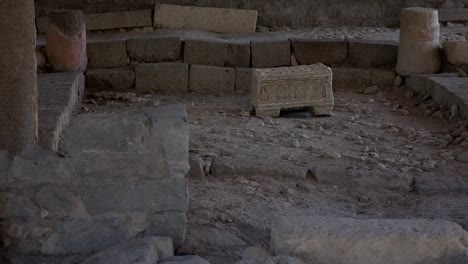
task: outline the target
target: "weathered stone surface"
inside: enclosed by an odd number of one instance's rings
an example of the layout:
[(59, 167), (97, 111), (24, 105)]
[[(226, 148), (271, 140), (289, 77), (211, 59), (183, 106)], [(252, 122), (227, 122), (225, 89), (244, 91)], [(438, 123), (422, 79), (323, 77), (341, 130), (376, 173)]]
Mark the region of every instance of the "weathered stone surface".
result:
[(440, 28), (437, 10), (426, 8), (404, 8), (401, 14), (400, 37), (400, 41), (396, 71), (400, 75), (405, 76), (417, 74), (428, 74), (437, 72), (441, 66), (441, 60), (439, 52), (439, 46)]
[(126, 66), (129, 62), (129, 58), (127, 56), (126, 41), (111, 41), (107, 42), (101, 42), (87, 43), (88, 68), (109, 68), (122, 67)]
[(45, 66), (46, 66), (47, 60), (44, 54), (39, 48), (36, 48), (35, 53), (37, 69), (38, 72), (44, 70)]
[(298, 258), (286, 256), (272, 256), (270, 257), (260, 257), (243, 259), (243, 260), (236, 262), (236, 264), (303, 264), (305, 263)]
[(250, 43), (234, 42), (229, 42), (225, 40), (186, 40), (184, 50), (184, 62), (190, 64), (194, 64), (225, 67), (250, 67)]
[(126, 91), (133, 88), (135, 85), (135, 71), (131, 68), (126, 67), (124, 68), (98, 69), (91, 69), (87, 71), (86, 76), (86, 93), (92, 93), (102, 91)]
[(175, 246), (179, 246), (185, 241), (187, 218), (185, 212), (168, 211), (170, 212), (162, 212), (149, 214), (147, 218), (148, 224), (145, 234), (149, 235), (158, 236), (167, 236), (172, 238)]
[(190, 68), (189, 89), (194, 92), (199, 93), (205, 94), (210, 93), (217, 94), (230, 93), (234, 92), (235, 84), (235, 69), (231, 68), (217, 67), (212, 66), (196, 65), (192, 65)]
[(333, 74), (333, 85), (334, 89), (352, 89), (365, 88), (371, 85), (371, 72), (368, 70), (352, 68), (340, 68), (332, 68)]
[(252, 246), (245, 249), (243, 254), (242, 257), (245, 260), (252, 258), (257, 258), (270, 257), (271, 255), (271, 253), (264, 248), (259, 246)]
[(209, 262), (202, 258), (198, 256), (187, 255), (185, 256), (175, 256), (171, 258), (169, 258), (159, 263), (164, 264), (209, 264)]
[(361, 264), (370, 263), (406, 263), (410, 264), (423, 263), (462, 263), (467, 260), (466, 256), (468, 233), (455, 223), (441, 220), (407, 219), (358, 219), (334, 217), (303, 216), (305, 217), (283, 217), (275, 221), (272, 227), (271, 246), (274, 254), (296, 256), (300, 258), (306, 263), (343, 263), (350, 264), (357, 263)]
[(265, 69), (258, 69), (254, 70), (252, 83), (253, 103), (258, 116), (270, 115), (275, 116), (279, 116), (281, 109), (295, 108), (300, 107), (309, 107), (317, 115), (331, 115), (334, 103), (332, 84), (332, 76), (331, 69), (321, 64), (313, 64), (315, 65)]
[(197, 247), (206, 246), (225, 247), (239, 247), (247, 245), (243, 240), (238, 237), (230, 232), (226, 230), (208, 226), (190, 225), (187, 230), (187, 235), (186, 242), (191, 245), (197, 245)]
[(86, 217), (87, 214), (80, 199), (76, 193), (74, 193), (66, 187), (58, 185), (46, 185), (42, 186), (36, 194), (34, 199), (37, 205), (41, 207), (46, 209), (49, 213), (55, 216), (58, 215), (69, 217)]
[(394, 85), (396, 76), (397, 76), (395, 72), (391, 70), (379, 69), (371, 69), (371, 84), (380, 86), (391, 87)]
[(157, 37), (155, 38), (131, 39), (127, 41), (128, 54), (131, 60), (147, 62), (155, 62), (176, 61), (180, 59), (181, 51), (181, 37)]
[(130, 263), (149, 264), (153, 264), (164, 258), (173, 257), (173, 251), (171, 256), (160, 256), (161, 248), (166, 252), (168, 248), (172, 248), (172, 241), (170, 238), (150, 237), (139, 239), (114, 246), (96, 254), (88, 258), (80, 264), (126, 264)]
[(0, 218), (3, 219), (6, 223), (10, 223), (23, 224), (31, 223), (37, 220), (40, 214), (40, 209), (36, 206), (32, 200), (28, 198), (23, 194), (19, 194), (11, 192), (0, 192), (0, 201), (2, 205), (2, 210), (0, 210)]
[(87, 30), (96, 30), (117, 29), (121, 28), (144, 27), (152, 27), (152, 10), (136, 10), (138, 11), (115, 12), (111, 12), (91, 14), (87, 14), (85, 17)]
[(326, 65), (330, 66), (342, 63), (346, 60), (348, 52), (348, 46), (346, 42), (342, 40), (326, 40), (304, 39), (290, 39), (292, 47), (293, 53), (295, 57), (299, 64), (303, 65), (307, 64), (322, 63)]
[(449, 62), (456, 65), (468, 65), (468, 41), (448, 41), (443, 43), (443, 45), (445, 53)]
[(269, 40), (267, 41), (264, 40), (260, 41), (251, 41), (252, 63), (252, 68), (266, 68), (284, 66), (291, 66), (291, 43), (287, 40), (278, 41), (274, 40)]
[(348, 45), (349, 53), (349, 59), (352, 64), (360, 68), (366, 68), (386, 66), (390, 68), (394, 67), (396, 65), (398, 54), (398, 43), (388, 42), (366, 41), (350, 41)]
[(238, 92), (244, 92), (250, 94), (251, 92), (252, 87), (252, 83), (253, 69), (251, 68), (236, 68), (236, 72), (235, 89)]
[(6, 183), (8, 180), (11, 164), (13, 159), (13, 155), (9, 154), (8, 151), (4, 150), (0, 150), (0, 184), (4, 186), (6, 186)]
[(155, 64), (140, 64), (135, 67), (136, 79), (136, 90), (148, 92), (150, 91), (170, 93), (183, 93), (188, 91), (189, 73), (189, 68), (188, 64), (180, 63), (159, 63)]
[(162, 5), (156, 5), (154, 17), (154, 26), (160, 28), (187, 29), (193, 29), (223, 33), (240, 33), (255, 32), (257, 17), (257, 10), (235, 9), (229, 9), (206, 7), (170, 5), (160, 4)]
[(439, 14), (439, 19), (441, 22), (456, 21), (467, 21), (468, 19), (468, 8), (444, 8), (438, 10)]

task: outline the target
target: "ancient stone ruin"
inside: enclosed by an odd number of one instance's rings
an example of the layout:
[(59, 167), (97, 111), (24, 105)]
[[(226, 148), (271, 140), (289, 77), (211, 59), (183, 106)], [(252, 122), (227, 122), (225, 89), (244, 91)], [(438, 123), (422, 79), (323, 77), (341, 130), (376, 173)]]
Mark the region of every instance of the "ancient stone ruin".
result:
[(374, 1), (317, 0), (305, 1), (264, 0), (202, 1), (143, 0), (127, 1), (4, 0), (0, 2), (0, 42), (2, 46), (0, 68), (0, 263), (10, 264), (157, 264), (237, 264), (396, 263), (468, 263), (468, 26), (468, 0)]

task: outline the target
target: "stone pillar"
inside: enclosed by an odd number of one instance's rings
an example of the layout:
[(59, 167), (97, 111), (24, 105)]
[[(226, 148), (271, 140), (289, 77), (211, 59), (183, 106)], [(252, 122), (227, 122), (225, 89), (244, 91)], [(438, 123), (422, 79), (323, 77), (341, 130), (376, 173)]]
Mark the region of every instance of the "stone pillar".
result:
[(80, 11), (57, 11), (51, 13), (49, 17), (49, 24), (47, 34), (46, 52), (49, 63), (54, 71), (64, 72), (83, 71), (86, 69), (86, 28), (83, 13)]
[(34, 0), (1, 0), (0, 3), (0, 149), (6, 149), (13, 153), (19, 153), (26, 144), (33, 143), (37, 140), (37, 81), (35, 52), (36, 38)]
[(400, 43), (398, 55), (398, 60), (396, 69), (397, 73), (403, 76), (418, 74), (427, 74), (434, 73), (440, 70), (441, 64), (441, 60), (439, 50), (439, 45), (440, 27), (438, 17), (438, 10), (427, 8), (406, 8), (402, 10), (400, 26)]

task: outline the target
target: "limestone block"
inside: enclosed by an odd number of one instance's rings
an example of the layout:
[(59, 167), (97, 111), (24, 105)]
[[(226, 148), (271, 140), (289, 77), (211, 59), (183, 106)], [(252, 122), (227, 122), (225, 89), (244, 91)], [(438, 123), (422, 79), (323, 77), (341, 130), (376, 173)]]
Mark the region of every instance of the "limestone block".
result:
[(189, 68), (187, 64), (181, 63), (157, 63), (153, 64), (140, 64), (135, 67), (136, 77), (136, 89), (139, 91), (143, 91), (147, 92), (152, 91), (170, 93), (180, 93), (187, 92), (188, 90)]
[(255, 69), (253, 73), (252, 92), (253, 105), (258, 116), (270, 115), (275, 116), (279, 116), (281, 109), (285, 109), (303, 107), (309, 107), (315, 115), (331, 115), (334, 103), (332, 84), (332, 73), (330, 68), (320, 64), (303, 66), (264, 69)]
[(441, 66), (441, 60), (439, 52), (439, 46), (440, 28), (437, 10), (426, 8), (406, 8), (402, 10), (400, 28), (400, 41), (396, 71), (400, 75), (405, 76), (419, 74), (428, 74), (438, 72)]
[(194, 92), (204, 94), (210, 93), (215, 94), (219, 94), (230, 93), (234, 92), (235, 84), (235, 69), (231, 68), (217, 67), (212, 66), (196, 65), (192, 65), (190, 68), (189, 89)]
[(366, 41), (350, 41), (348, 46), (349, 52), (349, 59), (351, 63), (357, 67), (362, 68), (366, 68), (386, 66), (390, 68), (394, 67), (396, 65), (398, 54), (398, 43), (388, 42)]
[(93, 14), (89, 14), (85, 15), (85, 18), (87, 30), (95, 30), (118, 29), (122, 28), (143, 27), (152, 27), (152, 10), (135, 10), (137, 11), (113, 12), (99, 13)]
[(87, 48), (88, 64), (88, 68), (110, 68), (123, 67), (129, 64), (129, 59), (127, 55), (126, 41), (111, 41), (107, 42), (98, 42), (88, 43)]
[(371, 85), (375, 85), (387, 87), (391, 87), (393, 86), (395, 82), (396, 74), (395, 72), (391, 70), (379, 69), (371, 69)]
[(371, 72), (368, 70), (353, 68), (342, 68), (336, 67), (338, 68), (332, 68), (333, 74), (333, 85), (334, 89), (352, 89), (365, 88), (371, 85)]
[(359, 219), (335, 217), (305, 216), (301, 217), (282, 217), (272, 224), (271, 247), (275, 255), (287, 255), (300, 257), (306, 264), (321, 263), (369, 264), (374, 263), (389, 264), (398, 263), (405, 264), (428, 263), (462, 263), (467, 260), (466, 252), (468, 235), (466, 231), (456, 223), (442, 220), (408, 219)]
[(244, 92), (250, 94), (252, 87), (252, 79), (253, 69), (251, 68), (236, 68), (236, 73), (235, 90), (239, 92)]
[(329, 66), (339, 64), (345, 61), (347, 57), (348, 51), (348, 46), (346, 42), (342, 40), (327, 40), (305, 39), (290, 39), (292, 47), (293, 53), (295, 57), (299, 64), (303, 65), (307, 64), (322, 63)]
[(178, 37), (159, 37), (153, 38), (135, 39), (131, 39), (127, 41), (128, 54), (131, 60), (137, 61), (150, 62), (176, 61), (180, 59), (181, 51), (181, 38), (177, 36)]
[(468, 65), (468, 41), (447, 41), (449, 42), (444, 42), (443, 48), (444, 47), (445, 54), (449, 62), (456, 65)]
[(223, 40), (216, 39), (206, 40), (198, 40), (193, 39), (185, 41), (184, 62), (190, 64), (217, 66), (224, 67), (250, 67), (250, 43), (234, 42), (230, 42)]
[(192, 29), (217, 32), (222, 33), (255, 33), (257, 17), (257, 10), (236, 9), (232, 9), (205, 7), (186, 6), (161, 4), (155, 6), (154, 21), (154, 26), (160, 28), (185, 29)]
[(59, 216), (83, 218), (88, 216), (80, 199), (78, 195), (68, 188), (64, 186), (52, 184), (53, 185), (46, 185), (42, 186), (36, 194), (34, 200), (38, 206), (47, 210), (49, 216)]
[(145, 234), (147, 235), (160, 236), (167, 236), (172, 238), (173, 242), (176, 247), (181, 245), (185, 240), (186, 227), (187, 221), (187, 217), (185, 212), (170, 211), (168, 212), (158, 212), (152, 213), (147, 216), (148, 223)]
[(135, 84), (135, 71), (131, 68), (126, 67), (124, 68), (98, 69), (91, 69), (87, 71), (86, 76), (86, 93), (92, 93), (102, 91), (126, 91), (133, 88)]
[(266, 68), (284, 66), (291, 66), (291, 46), (288, 40), (277, 41), (273, 40), (264, 40), (260, 41), (251, 41), (252, 63), (252, 68)]

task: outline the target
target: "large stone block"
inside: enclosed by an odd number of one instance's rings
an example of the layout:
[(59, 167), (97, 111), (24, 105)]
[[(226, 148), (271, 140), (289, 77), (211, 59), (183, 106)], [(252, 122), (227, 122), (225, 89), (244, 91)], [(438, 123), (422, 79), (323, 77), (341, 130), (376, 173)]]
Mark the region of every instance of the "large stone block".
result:
[(156, 4), (154, 18), (154, 26), (161, 28), (184, 29), (192, 29), (217, 32), (222, 33), (255, 33), (257, 17), (257, 10), (236, 9), (232, 9), (205, 7), (188, 6), (170, 5), (162, 4), (157, 6)]
[(236, 68), (235, 90), (239, 92), (244, 92), (250, 94), (252, 87), (252, 80), (253, 70), (255, 69), (249, 68)]
[(332, 73), (330, 68), (320, 64), (314, 64), (314, 65), (265, 69), (257, 69), (253, 71), (252, 92), (253, 104), (258, 116), (268, 115), (279, 116), (281, 109), (285, 109), (303, 107), (309, 107), (317, 115), (331, 115), (334, 103), (332, 84)]
[(332, 68), (333, 74), (333, 85), (334, 89), (356, 89), (369, 87), (371, 84), (371, 74), (370, 70), (359, 69), (353, 68), (342, 68), (336, 67), (338, 68)]
[(148, 224), (146, 231), (146, 235), (159, 236), (167, 236), (172, 238), (173, 242), (176, 247), (181, 245), (185, 240), (186, 231), (187, 219), (185, 212), (168, 211), (169, 212), (158, 212), (152, 213), (147, 216)]
[(374, 85), (382, 86), (387, 87), (391, 87), (394, 85), (396, 77), (397, 76), (395, 72), (391, 70), (379, 69), (371, 69), (371, 84)]
[(376, 263), (385, 264), (399, 263), (404, 264), (431, 263), (465, 263), (468, 259), (466, 255), (468, 234), (465, 230), (456, 223), (440, 220), (408, 219), (360, 219), (333, 217), (305, 216), (301, 217), (283, 217), (277, 220), (272, 226), (271, 245), (274, 254), (296, 256), (300, 258), (307, 264), (321, 263), (372, 264)]
[(349, 59), (352, 64), (360, 68), (366, 68), (386, 66), (390, 68), (394, 67), (396, 65), (398, 54), (398, 43), (388, 42), (366, 41), (350, 41), (348, 46), (349, 52)]
[(129, 64), (129, 59), (127, 55), (126, 41), (111, 41), (107, 42), (93, 42), (87, 44), (88, 68), (108, 68), (123, 67)]
[(187, 92), (188, 90), (189, 69), (188, 64), (180, 63), (159, 63), (155, 64), (140, 64), (135, 67), (136, 77), (136, 89), (139, 91), (143, 91), (147, 92), (150, 91), (170, 93), (180, 93)]
[(449, 62), (456, 65), (468, 65), (468, 41), (448, 41), (443, 44), (445, 54)]
[(98, 69), (91, 69), (87, 71), (86, 76), (86, 92), (90, 93), (102, 91), (126, 91), (133, 88), (135, 84), (135, 73), (133, 69), (125, 67), (125, 68)]
[(291, 66), (291, 46), (288, 40), (277, 41), (273, 40), (264, 40), (260, 41), (251, 41), (252, 63), (252, 68), (266, 68), (284, 66)]
[(236, 42), (230, 42), (223, 40), (216, 40), (212, 39), (210, 40), (188, 40), (185, 42), (184, 53), (184, 62), (190, 64), (207, 65), (225, 67), (250, 67), (250, 43)]
[(131, 39), (127, 41), (128, 54), (131, 60), (147, 62), (154, 62), (175, 61), (179, 60), (181, 55), (181, 38), (177, 36), (178, 37), (159, 37), (153, 38), (135, 39)]
[(87, 30), (97, 30), (118, 29), (122, 28), (143, 27), (152, 27), (152, 10), (138, 10), (136, 11), (112, 12), (89, 14), (85, 15), (85, 18)]
[(305, 39), (290, 39), (292, 47), (293, 53), (299, 64), (303, 65), (307, 64), (322, 63), (329, 66), (340, 64), (346, 60), (348, 53), (348, 46), (346, 41), (342, 40), (327, 40)]
[(231, 68), (217, 67), (212, 66), (196, 65), (192, 65), (190, 68), (190, 74), (189, 89), (194, 92), (199, 93), (205, 94), (209, 93), (214, 94), (221, 94), (230, 93), (234, 92), (235, 84), (235, 69)]

